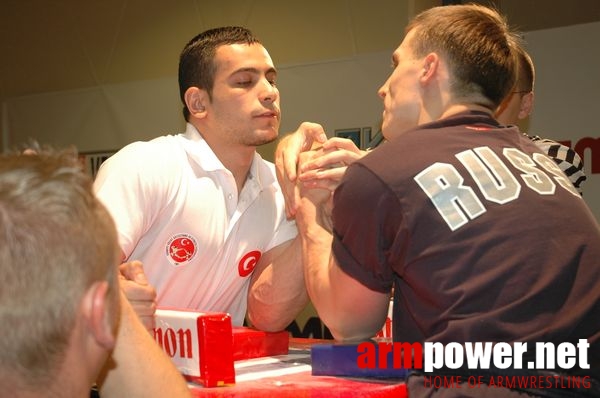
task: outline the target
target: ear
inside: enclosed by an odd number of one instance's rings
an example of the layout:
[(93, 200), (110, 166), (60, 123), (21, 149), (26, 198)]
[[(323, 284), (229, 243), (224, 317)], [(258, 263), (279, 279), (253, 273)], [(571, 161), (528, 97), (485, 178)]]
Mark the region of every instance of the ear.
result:
[(432, 79), (436, 74), (438, 70), (439, 66), (439, 56), (435, 53), (430, 53), (424, 57), (423, 61), (423, 68), (421, 74), (421, 83), (425, 83)]
[(109, 286), (107, 281), (96, 281), (87, 290), (84, 295), (82, 306), (83, 317), (85, 320), (87, 328), (97, 343), (99, 345), (108, 350), (113, 349), (116, 341), (116, 328), (119, 308), (118, 306), (119, 300), (110, 295)]
[(189, 87), (186, 91), (184, 95), (184, 99), (191, 116), (195, 118), (204, 118), (206, 115), (206, 106), (208, 99), (208, 95), (206, 91), (201, 89), (197, 87)]
[(529, 116), (532, 111), (533, 107), (534, 99), (534, 94), (533, 92), (529, 92), (522, 97), (520, 102), (520, 106), (519, 110), (518, 119), (524, 119)]

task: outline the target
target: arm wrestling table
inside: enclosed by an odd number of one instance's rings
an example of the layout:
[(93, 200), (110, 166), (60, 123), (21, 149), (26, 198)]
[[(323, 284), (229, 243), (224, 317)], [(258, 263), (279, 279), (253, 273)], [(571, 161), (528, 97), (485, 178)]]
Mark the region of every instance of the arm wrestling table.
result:
[(190, 383), (190, 388), (194, 397), (257, 397), (305, 397), (325, 398), (336, 397), (396, 397), (403, 398), (408, 397), (405, 383), (400, 380), (361, 379), (327, 376), (312, 376), (311, 371), (310, 344), (317, 344), (319, 340), (291, 338), (289, 354), (236, 361), (235, 365), (236, 381), (235, 385), (221, 387), (205, 388), (197, 384)]

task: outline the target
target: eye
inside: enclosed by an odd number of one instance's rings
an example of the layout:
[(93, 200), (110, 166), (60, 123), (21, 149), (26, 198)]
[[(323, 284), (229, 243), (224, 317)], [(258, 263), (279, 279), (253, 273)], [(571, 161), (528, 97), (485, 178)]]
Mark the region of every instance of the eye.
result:
[(243, 71), (238, 71), (233, 77), (232, 82), (235, 86), (240, 87), (248, 87), (254, 84), (255, 84), (255, 78), (253, 74), (245, 70)]
[(277, 76), (276, 72), (270, 72), (266, 74), (266, 78), (269, 83), (273, 86), (275, 87), (276, 85)]
[(395, 69), (398, 65), (399, 63), (398, 58), (394, 53), (391, 60), (391, 66), (390, 64), (391, 69)]
[(236, 82), (237, 85), (242, 87), (246, 87), (251, 85), (253, 82), (253, 81), (248, 79), (244, 79)]

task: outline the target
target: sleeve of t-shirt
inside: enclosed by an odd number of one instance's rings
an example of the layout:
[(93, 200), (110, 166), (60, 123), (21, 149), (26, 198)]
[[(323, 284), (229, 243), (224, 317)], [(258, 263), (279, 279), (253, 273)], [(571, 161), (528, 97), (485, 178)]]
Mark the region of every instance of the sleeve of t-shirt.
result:
[(397, 234), (400, 217), (399, 205), (395, 196), (378, 177), (360, 163), (356, 163), (348, 168), (342, 182), (334, 194), (334, 202), (332, 214), (333, 224), (333, 237), (332, 250), (338, 264), (343, 271), (371, 290), (382, 292), (389, 292), (393, 282), (393, 271), (389, 261), (389, 252)]

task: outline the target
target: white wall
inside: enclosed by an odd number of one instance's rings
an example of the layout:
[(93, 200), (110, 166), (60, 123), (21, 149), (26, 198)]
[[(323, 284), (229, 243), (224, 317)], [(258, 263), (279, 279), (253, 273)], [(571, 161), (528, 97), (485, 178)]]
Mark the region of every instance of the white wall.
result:
[(107, 85), (86, 89), (49, 93), (13, 99), (6, 102), (5, 110), (8, 117), (8, 131), (4, 131), (8, 137), (9, 149), (32, 138), (40, 142), (54, 145), (60, 147), (73, 144), (81, 151), (93, 151), (117, 149), (132, 141), (149, 139), (167, 132), (179, 132), (184, 124), (179, 103), (177, 80), (173, 77), (165, 79), (133, 82), (115, 85)]
[(571, 140), (571, 147), (578, 149), (576, 144), (586, 138), (595, 139), (595, 148), (584, 150), (583, 155), (587, 178), (583, 186), (584, 198), (594, 213), (597, 220), (600, 220), (600, 128), (597, 121), (600, 110), (600, 52), (596, 41), (600, 36), (600, 23), (596, 22), (557, 29), (540, 30), (528, 33), (525, 37), (536, 68), (535, 104), (529, 127), (531, 133), (561, 141)]

